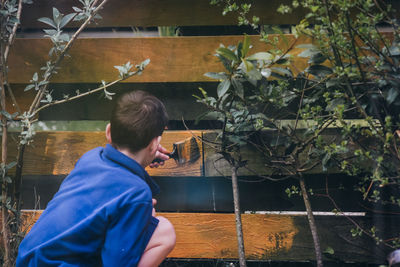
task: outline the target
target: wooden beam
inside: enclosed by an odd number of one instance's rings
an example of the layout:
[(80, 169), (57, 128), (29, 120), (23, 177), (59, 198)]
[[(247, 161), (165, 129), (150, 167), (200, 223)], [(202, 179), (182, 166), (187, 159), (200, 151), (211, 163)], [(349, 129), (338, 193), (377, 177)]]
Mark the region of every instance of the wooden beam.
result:
[[(27, 147), (24, 158), (24, 175), (57, 175), (68, 174), (73, 168), (76, 162), (85, 152), (96, 147), (105, 145), (106, 141), (104, 132), (38, 132), (35, 137), (33, 143)], [(148, 168), (149, 175), (162, 176), (198, 176), (202, 175), (202, 144), (198, 142), (200, 158), (196, 161), (192, 163), (180, 166), (177, 165), (174, 160), (166, 161), (164, 166), (159, 168)], [(161, 143), (164, 147), (171, 151), (174, 143), (183, 140), (192, 136), (192, 133), (197, 136), (201, 136), (201, 131), (195, 131), (191, 132), (185, 131), (166, 131), (163, 135)], [(14, 141), (9, 141), (9, 161), (15, 160), (17, 142), (18, 138), (14, 135)]]
[[(247, 161), (246, 167), (239, 168), (239, 175), (243, 176), (272, 175), (289, 175), (294, 170), (287, 166), (283, 166), (280, 169), (265, 167), (270, 165), (265, 156), (252, 145), (244, 145), (241, 149), (242, 160)], [(231, 176), (231, 169), (229, 163), (225, 160), (222, 157), (213, 146), (207, 145), (207, 141), (214, 141), (217, 135), (217, 131), (204, 131), (203, 136), (205, 141), (204, 148), (204, 168), (205, 176)], [(335, 140), (340, 135), (337, 129), (333, 128), (325, 131), (322, 137), (326, 140)], [(316, 167), (305, 172), (308, 174), (318, 174), (323, 173), (321, 165), (317, 165)], [(305, 152), (299, 155), (300, 161), (305, 162), (308, 157), (307, 153)], [(268, 135), (272, 138), (276, 138), (273, 131), (267, 131), (264, 133)], [(336, 169), (331, 168), (327, 171), (330, 173), (340, 173), (340, 171)], [(302, 131), (301, 126), (299, 131)], [(283, 145), (281, 149), (284, 149)]]
[[(124, 93), (134, 90), (142, 90), (154, 95), (163, 102), (167, 110), (170, 120), (181, 121), (183, 117), (186, 120), (196, 120), (198, 116), (207, 110), (204, 104), (195, 102), (198, 100), (192, 95), (202, 95), (198, 89), (200, 87), (207, 91), (211, 95), (215, 95), (217, 84), (216, 82), (203, 82), (199, 83), (119, 83), (107, 90), (114, 93), (113, 102), (105, 98), (103, 91), (66, 103), (53, 106), (40, 112), (39, 119), (44, 121), (55, 120), (71, 121), (84, 120), (109, 120), (110, 115), (116, 99)], [(52, 91), (53, 100), (63, 99), (63, 95), (67, 95), (71, 96), (75, 95), (77, 90), (81, 92), (86, 92), (87, 90), (97, 88), (98, 84), (63, 84), (53, 84), (49, 87)], [(37, 91), (33, 90), (24, 92), (26, 85), (22, 84), (13, 84), (11, 87), (20, 108), (23, 112), (28, 110), (34, 98)], [(17, 111), (10, 98), (11, 97), (7, 97), (7, 111), (11, 114)]]
[[(167, 177), (153, 176), (153, 178), (160, 187), (161, 191), (156, 197), (157, 201), (157, 211), (205, 212), (234, 213), (231, 180), (224, 177)], [(289, 179), (277, 182), (261, 179), (257, 177), (247, 177), (241, 176), (239, 180), (240, 196), (240, 204), (242, 211), (304, 211), (305, 207), (301, 196), (288, 197), (284, 189), (299, 185), (297, 179)], [(307, 188), (312, 188), (314, 194), (310, 196), (311, 205), (314, 211), (332, 211), (335, 207), (328, 198), (318, 195), (326, 193), (326, 178), (329, 186), (329, 193), (341, 210), (348, 212), (367, 212), (378, 209), (376, 205), (362, 198), (362, 194), (354, 189), (360, 179), (343, 175), (324, 175), (321, 180), (321, 175), (306, 175)], [(36, 209), (45, 208), (56, 192), (66, 175), (23, 175), (21, 191), (23, 209)], [(393, 206), (385, 206), (378, 210), (388, 213), (400, 213), (400, 209)]]
[[(306, 216), (278, 215), (242, 214), (245, 249), (247, 260), (260, 260), (305, 261), (314, 260), (314, 254), (312, 240), (308, 225)], [(235, 229), (235, 219), (233, 214), (197, 213), (158, 213), (170, 220), (174, 226), (177, 236), (176, 248), (170, 253), (169, 258), (211, 258), (234, 259), (238, 258)], [(321, 239), (321, 245), (323, 250), (330, 246), (334, 251), (334, 255), (326, 255), (325, 260), (334, 260), (355, 262), (384, 263), (386, 254), (374, 249), (373, 241), (365, 238), (355, 238), (351, 237), (350, 229), (354, 227), (346, 218), (338, 216), (315, 216)], [(40, 216), (41, 211), (24, 211), (23, 216), (23, 229), (28, 231)], [(352, 218), (365, 227), (371, 221), (367, 218)]]
[[(106, 4), (104, 9), (99, 12), (103, 18), (96, 23), (91, 23), (88, 27), (125, 27), (142, 26), (146, 27), (153, 26), (173, 26), (238, 25), (237, 14), (231, 13), (225, 16), (222, 15), (222, 6), (211, 6), (208, 0), (193, 0), (189, 1), (185, 0), (148, 0), (144, 1), (134, 0), (130, 1), (124, 0), (115, 0)], [(42, 28), (46, 25), (36, 20), (41, 17), (52, 17), (52, 6), (59, 9), (63, 14), (73, 13), (72, 6), (82, 7), (82, 5), (76, 0), (59, 0), (56, 2), (45, 0), (39, 0), (30, 5), (24, 5), (24, 10), (22, 17), (22, 28)], [(299, 10), (292, 14), (283, 15), (275, 11), (281, 3), (290, 4), (291, 0), (270, 1), (257, 0), (251, 1), (252, 9), (249, 17), (256, 15), (260, 17), (260, 24), (295, 24), (299, 22), (304, 15), (304, 10)], [(78, 23), (71, 23), (67, 27), (77, 27)]]
[[(113, 66), (124, 64), (129, 61), (135, 65), (148, 58), (152, 60), (141, 76), (135, 76), (125, 81), (130, 83), (165, 82), (191, 82), (214, 81), (204, 76), (205, 72), (216, 72), (223, 71), (223, 67), (214, 55), (216, 49), (222, 44), (226, 46), (231, 45), (237, 45), (239, 41), (243, 41), (243, 36), (216, 36), (214, 37), (176, 37), (122, 38), (92, 38), (78, 39), (69, 52), (71, 57), (65, 58), (60, 67), (59, 74), (52, 79), (52, 83), (93, 83), (100, 84), (102, 80), (109, 82), (118, 78), (118, 72)], [(48, 52), (51, 46), (50, 39), (16, 39), (11, 51), (9, 61), (9, 82), (26, 84), (31, 80), (34, 73), (39, 71), (40, 67), (45, 66), (48, 58)], [(260, 36), (251, 36), (250, 40), (253, 47), (249, 54), (261, 51), (265, 51), (272, 48), (259, 40)], [(307, 65), (307, 59), (299, 58), (295, 61), (293, 70), (303, 70)], [(280, 48), (284, 50), (296, 41), (292, 35), (287, 35), (288, 44), (282, 41)], [(295, 44), (310, 43), (309, 39), (299, 38)], [(303, 49), (294, 48), (290, 54), (295, 55), (299, 54)]]
[[(47, 125), (43, 121), (42, 126), (45, 131), (38, 131), (34, 138), (34, 142), (27, 148), (24, 160), (24, 175), (59, 175), (68, 174), (72, 169), (76, 162), (84, 153), (93, 148), (100, 146), (104, 146), (106, 142), (104, 132), (96, 130), (94, 131), (81, 131), (78, 124), (69, 126), (59, 123), (55, 123)], [(213, 147), (196, 139), (200, 149), (200, 157), (195, 163), (179, 166), (172, 160), (167, 161), (165, 165), (156, 169), (148, 169), (150, 174), (156, 176), (230, 176), (230, 171), (229, 164), (223, 160)], [(241, 168), (238, 175), (245, 176), (268, 175), (274, 174), (287, 175), (285, 171), (278, 173), (265, 167), (265, 157), (258, 152), (255, 148), (249, 145), (242, 148), (242, 155), (244, 160), (248, 160), (247, 168)], [(167, 149), (172, 150), (173, 143), (181, 141), (192, 136), (202, 137), (207, 141), (213, 141), (218, 132), (214, 130), (202, 131), (194, 130), (196, 131), (167, 131), (163, 134), (162, 143)], [(16, 148), (18, 140), (16, 133), (11, 138), (9, 144), (9, 161), (14, 161), (16, 154)], [(338, 137), (337, 129), (329, 129), (328, 133), (324, 134), (324, 138), (328, 140)], [(320, 166), (306, 172), (308, 174), (317, 174), (322, 173)], [(99, 122), (99, 124), (92, 124), (97, 129), (106, 122)], [(337, 173), (337, 170), (330, 170), (330, 173)], [(71, 127), (68, 132), (65, 127)], [(307, 155), (303, 155), (302, 158), (306, 158)]]

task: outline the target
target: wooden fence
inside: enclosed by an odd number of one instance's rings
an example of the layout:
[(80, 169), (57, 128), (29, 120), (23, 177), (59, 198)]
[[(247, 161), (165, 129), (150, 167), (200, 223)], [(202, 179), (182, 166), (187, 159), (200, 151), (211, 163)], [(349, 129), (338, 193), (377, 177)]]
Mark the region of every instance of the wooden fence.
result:
[[(221, 72), (221, 67), (213, 53), (220, 44), (228, 45), (237, 44), (243, 36), (143, 37), (132, 32), (132, 36), (118, 33), (134, 27), (147, 27), (171, 25), (188, 26), (236, 25), (236, 19), (234, 15), (220, 16), (221, 9), (209, 6), (208, 0), (174, 0), (162, 1), (117, 0), (109, 2), (101, 13), (103, 20), (90, 25), (91, 29), (83, 38), (78, 39), (70, 51), (71, 58), (66, 58), (62, 64), (60, 74), (55, 76), (50, 87), (56, 96), (61, 91), (73, 94), (77, 89), (86, 90), (100, 84), (101, 80), (110, 81), (118, 77), (118, 73), (113, 67), (127, 62), (138, 63), (147, 58), (152, 60), (141, 76), (135, 76), (116, 86), (114, 91), (118, 94), (130, 90), (142, 89), (151, 92), (164, 101), (171, 118), (173, 126), (163, 134), (162, 145), (171, 150), (173, 143), (194, 135), (205, 139), (215, 135), (215, 130), (204, 127), (189, 131), (180, 126), (182, 118), (191, 122), (205, 109), (191, 96), (198, 93), (197, 87), (202, 87), (211, 92), (215, 90), (216, 83), (205, 77), (204, 72)], [(163, 168), (147, 169), (160, 185), (162, 192), (158, 199), (157, 209), (174, 224), (177, 232), (177, 244), (170, 258), (214, 258), (237, 259), (237, 251), (231, 187), (224, 163), (218, 160), (218, 156), (213, 149), (198, 141), (202, 156), (191, 165), (179, 166), (169, 160)], [(34, 208), (43, 209), (56, 191), (63, 178), (70, 172), (78, 158), (88, 150), (105, 144), (104, 127), (108, 119), (112, 103), (97, 94), (74, 102), (50, 108), (40, 114), (37, 133), (33, 143), (26, 151), (22, 189), (25, 225), (32, 225), (41, 213)], [(243, 211), (249, 211), (243, 217), (245, 246), (248, 259), (263, 261), (306, 261), (314, 259), (312, 239), (301, 198), (287, 198), (285, 189), (298, 182), (294, 180), (274, 182), (258, 178), (248, 171), (241, 171), (240, 186)], [(29, 5), (24, 6), (21, 37), (16, 40), (10, 54), (9, 80), (16, 93), (17, 100), (24, 111), (33, 98), (33, 92), (23, 92), (26, 84), (45, 62), (51, 42), (36, 33), (45, 26), (35, 20), (40, 17), (51, 16), (51, 7), (55, 6), (63, 13), (72, 12), (72, 5), (78, 6), (79, 1), (61, 0), (56, 2), (41, 0)], [(346, 216), (336, 216), (330, 213), (334, 207), (329, 200), (313, 196), (311, 200), (316, 216), (323, 249), (330, 247), (336, 252), (332, 255), (324, 254), (327, 260), (336, 261), (384, 263), (385, 254), (376, 249), (372, 241), (366, 238), (353, 239), (349, 230), (355, 227)], [(335, 188), (331, 191), (345, 212), (351, 212), (349, 217), (364, 226), (370, 225), (374, 219), (368, 216), (368, 210), (357, 193), (353, 191), (354, 179), (336, 174), (312, 173), (308, 180), (315, 192), (324, 192), (326, 180)], [(280, 1), (255, 0), (256, 13), (264, 24), (295, 24), (302, 18), (302, 12), (283, 16), (275, 12)], [(251, 167), (261, 173), (265, 172), (262, 158), (249, 148), (246, 153), (251, 160)], [(387, 233), (393, 232), (399, 217), (385, 217), (383, 221)], [(259, 36), (251, 36), (252, 52), (258, 52), (268, 48), (265, 44), (258, 42)], [(11, 141), (9, 150), (11, 160), (15, 156), (16, 142)], [(299, 60), (295, 62), (298, 69), (303, 69), (307, 62)], [(11, 112), (14, 112), (11, 102), (7, 102)], [(304, 43), (310, 40), (302, 39), (296, 42)], [(289, 43), (295, 39), (288, 34)]]

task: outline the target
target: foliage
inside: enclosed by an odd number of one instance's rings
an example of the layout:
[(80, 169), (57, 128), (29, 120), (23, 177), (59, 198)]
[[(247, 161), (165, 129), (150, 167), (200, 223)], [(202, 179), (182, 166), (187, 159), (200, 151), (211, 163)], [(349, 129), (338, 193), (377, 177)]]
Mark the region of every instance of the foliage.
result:
[[(207, 75), (220, 81), (217, 90), (217, 98), (208, 97), (204, 92), (199, 101), (207, 105), (211, 114), (218, 119), (227, 121), (226, 134), (228, 144), (224, 147), (236, 147), (237, 152), (243, 144), (254, 144), (265, 155), (265, 165), (273, 170), (275, 174), (300, 176), (305, 172), (320, 166), (323, 171), (338, 170), (360, 179), (358, 189), (363, 195), (363, 199), (380, 204), (376, 207), (400, 206), (399, 160), (400, 156), (398, 149), (400, 142), (400, 93), (399, 67), (400, 45), (398, 20), (393, 19), (391, 5), (384, 6), (381, 1), (305, 0), (293, 1), (291, 5), (283, 5), (277, 10), (283, 14), (301, 6), (308, 12), (300, 24), (291, 29), (295, 38), (301, 35), (311, 37), (314, 43), (295, 46), (304, 50), (297, 57), (307, 59), (308, 67), (302, 71), (288, 66), (291, 58), (282, 46), (290, 47), (287, 38), (280, 32), (274, 37), (261, 33), (262, 41), (273, 45), (273, 49), (250, 56), (246, 54), (246, 39), (235, 47), (222, 47), (217, 50), (217, 56), (227, 70), (222, 73), (213, 73)], [(378, 228), (364, 229), (358, 226), (351, 232), (355, 237), (365, 233), (377, 242), (391, 248), (399, 247), (399, 233), (393, 233), (394, 237), (387, 241), (382, 238)], [(226, 12), (237, 11), (238, 1), (211, 1), (225, 4)], [(323, 134), (330, 127), (340, 128), (340, 136), (328, 139)], [(308, 120), (309, 129), (298, 131), (299, 119)], [(282, 119), (293, 119), (294, 123), (284, 126), (277, 122)], [(292, 195), (299, 191), (292, 188), (286, 191)], [(382, 25), (389, 29), (389, 34), (382, 31)], [(247, 15), (239, 12), (239, 17)]]
[[(381, 205), (392, 205), (400, 207), (400, 175), (400, 155), (398, 150), (400, 118), (400, 97), (399, 62), (400, 50), (398, 22), (391, 15), (393, 11), (390, 5), (386, 6), (376, 1), (298, 1), (299, 4), (310, 11), (306, 17), (315, 26), (308, 28), (302, 27), (301, 33), (314, 38), (315, 46), (305, 49), (301, 56), (308, 58), (310, 64), (309, 71), (317, 81), (324, 79), (321, 90), (323, 101), (313, 107), (324, 111), (325, 114), (311, 113), (312, 118), (328, 114), (335, 119), (333, 124), (341, 127), (341, 142), (330, 143), (323, 141), (316, 143), (316, 148), (322, 152), (324, 168), (335, 167), (352, 176), (360, 177), (359, 191), (363, 194), (363, 198)], [(379, 242), (384, 242), (373, 228), (363, 231)], [(365, 121), (364, 125), (350, 124), (345, 118), (359, 118)], [(398, 237), (384, 244), (395, 248), (398, 243)], [(318, 68), (321, 74), (310, 72), (310, 68)], [(384, 33), (382, 27), (389, 29), (391, 33)], [(304, 110), (311, 110), (310, 105)]]

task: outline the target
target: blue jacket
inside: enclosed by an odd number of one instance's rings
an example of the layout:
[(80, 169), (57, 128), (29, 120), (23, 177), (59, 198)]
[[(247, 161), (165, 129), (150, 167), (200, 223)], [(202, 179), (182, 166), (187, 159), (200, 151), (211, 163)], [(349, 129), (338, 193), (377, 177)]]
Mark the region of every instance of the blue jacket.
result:
[(100, 147), (87, 152), (77, 163), (73, 171), (68, 175), (47, 207), (20, 245), (17, 261), (17, 266), (23, 267), (31, 266), (136, 266), (158, 223), (157, 219), (152, 216), (152, 195), (159, 193), (159, 188), (143, 168), (137, 162), (121, 153), (110, 145)]

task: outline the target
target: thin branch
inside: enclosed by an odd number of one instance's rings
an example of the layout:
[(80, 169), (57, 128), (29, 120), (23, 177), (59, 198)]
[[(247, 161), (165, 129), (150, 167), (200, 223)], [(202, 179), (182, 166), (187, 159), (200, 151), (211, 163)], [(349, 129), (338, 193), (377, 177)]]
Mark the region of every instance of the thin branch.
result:
[(64, 103), (81, 98), (82, 97), (92, 94), (105, 89), (122, 81), (125, 80), (138, 73), (140, 71), (137, 71), (132, 74), (126, 77), (118, 79), (105, 85), (92, 90), (87, 91), (87, 92), (79, 94), (75, 96), (60, 100), (55, 101), (44, 105), (36, 109), (32, 114), (33, 116), (37, 114), (41, 111), (51, 106), (60, 104)]
[[(365, 234), (371, 238), (374, 239), (376, 238), (366, 230), (361, 227), (357, 222), (341, 210), (334, 199), (330, 196), (328, 189), (328, 179), (326, 176), (326, 181), (325, 185), (326, 189), (326, 193), (325, 197), (327, 197), (331, 202), (334, 206), (338, 213), (345, 217), (348, 220)], [(383, 242), (381, 242), (385, 245), (391, 248), (395, 248), (395, 247), (390, 245), (390, 244)]]
[(12, 44), (15, 38), (16, 34), (18, 28), (21, 15), (22, 9), (22, 0), (19, 0), (17, 13), (16, 18), (19, 21), (13, 25), (12, 33), (10, 34), (8, 42), (5, 48), (4, 55), (5, 64), (6, 63), (7, 63), (10, 47)]
[(353, 34), (353, 28), (351, 27), (351, 23), (350, 19), (349, 12), (346, 12), (346, 18), (348, 30), (350, 35), (351, 43), (352, 48), (356, 64), (360, 72), (360, 74), (363, 82), (364, 80), (365, 82), (365, 76), (363, 71), (359, 60), (358, 55), (356, 48), (355, 42), (355, 38)]
[[(55, 70), (65, 56), (68, 51), (72, 46), (72, 45), (77, 38), (79, 34), (83, 31), (93, 18), (104, 5), (108, 0), (103, 0), (97, 7), (80, 27), (73, 35), (56, 60), (50, 72), (50, 75), (45, 78), (44, 81), (49, 81), (51, 78), (53, 74), (53, 70)], [(36, 95), (36, 96), (29, 109), (29, 113), (33, 113), (39, 107), (41, 99), (42, 99), (47, 89), (49, 84), (47, 83), (42, 87)], [(97, 3), (97, 1), (96, 0), (93, 4)]]
[(254, 170), (250, 168), (247, 166), (243, 167), (258, 177), (263, 178), (262, 180), (258, 180), (255, 182), (259, 182), (267, 180), (274, 181), (274, 182), (286, 180), (294, 176), (292, 174), (288, 175), (281, 178), (273, 178), (269, 176), (262, 175), (258, 173)]

